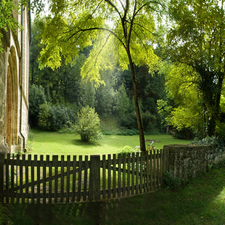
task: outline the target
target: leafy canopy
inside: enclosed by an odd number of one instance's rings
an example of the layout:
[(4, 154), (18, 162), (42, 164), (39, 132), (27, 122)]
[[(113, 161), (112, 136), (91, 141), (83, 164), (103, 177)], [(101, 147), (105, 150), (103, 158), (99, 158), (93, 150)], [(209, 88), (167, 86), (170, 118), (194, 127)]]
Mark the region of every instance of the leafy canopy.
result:
[(128, 69), (129, 60), (127, 56), (127, 51), (130, 51), (133, 63), (138, 66), (141, 65), (147, 65), (150, 71), (153, 70), (154, 66), (159, 62), (159, 58), (154, 54), (152, 46), (154, 38), (154, 12), (162, 7), (159, 1), (134, 0), (120, 1), (112, 1), (108, 0), (102, 1), (90, 1), (70, 0), (66, 1), (56, 0), (52, 0), (50, 5), (51, 15), (50, 13), (44, 22), (38, 24), (43, 31), (42, 38), (42, 43), (44, 47), (41, 53), (40, 60), (41, 67), (49, 66), (53, 69), (60, 67), (62, 56), (66, 58), (66, 63), (72, 62), (85, 47), (93, 45), (93, 48), (88, 58), (81, 71), (83, 77), (88, 76), (98, 84), (100, 81), (100, 70), (106, 70), (111, 68), (118, 63), (124, 69)]

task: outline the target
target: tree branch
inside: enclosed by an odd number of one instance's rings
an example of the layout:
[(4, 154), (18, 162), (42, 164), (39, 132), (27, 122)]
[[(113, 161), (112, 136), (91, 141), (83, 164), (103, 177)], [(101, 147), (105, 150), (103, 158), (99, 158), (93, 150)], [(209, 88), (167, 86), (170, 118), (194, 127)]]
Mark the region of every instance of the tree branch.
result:
[(96, 65), (98, 57), (102, 51), (106, 44), (108, 40), (111, 35), (110, 33), (106, 39), (105, 43), (104, 44), (100, 50), (96, 57), (95, 64), (93, 65)]
[(163, 6), (160, 2), (154, 1), (150, 1), (148, 2), (143, 5), (136, 11), (135, 16), (145, 7), (148, 6), (152, 9), (154, 10), (152, 11), (158, 11), (153, 8), (148, 5), (152, 3), (158, 4), (162, 6)]
[(115, 37), (116, 37), (117, 40), (122, 44), (125, 49), (126, 49), (126, 47), (123, 41), (121, 41), (123, 40), (119, 38), (119, 36), (112, 31), (106, 28), (94, 27), (92, 28), (80, 29), (74, 33), (69, 37), (67, 41), (69, 40), (74, 36), (81, 32), (85, 32), (95, 30), (101, 30), (106, 31), (110, 33)]
[(120, 18), (121, 20), (122, 18), (122, 17), (119, 11), (115, 5), (109, 0), (104, 0), (109, 4), (115, 9), (118, 14)]

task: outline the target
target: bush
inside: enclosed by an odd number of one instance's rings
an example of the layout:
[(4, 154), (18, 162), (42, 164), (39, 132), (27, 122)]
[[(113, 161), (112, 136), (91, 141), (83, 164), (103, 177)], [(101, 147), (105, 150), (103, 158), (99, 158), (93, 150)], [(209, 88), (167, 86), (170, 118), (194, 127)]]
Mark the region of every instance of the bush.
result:
[(39, 115), (40, 105), (46, 103), (46, 97), (44, 89), (42, 86), (39, 86), (34, 84), (30, 86), (29, 91), (29, 109), (30, 123), (34, 125), (37, 125), (35, 124), (37, 120)]
[(140, 152), (140, 149), (139, 148), (135, 148), (135, 149), (130, 146), (124, 146), (124, 147), (118, 150), (117, 155), (118, 157), (119, 154), (124, 155), (122, 154), (126, 154), (127, 157), (128, 153), (131, 153), (129, 154)]
[(81, 109), (80, 113), (78, 113), (78, 121), (75, 125), (75, 132), (77, 133), (81, 136), (81, 140), (86, 142), (90, 140), (97, 140), (101, 138), (102, 136), (102, 134), (100, 132), (100, 120), (97, 113), (96, 114), (94, 109), (89, 107), (90, 106), (86, 106)]
[(77, 118), (74, 111), (70, 108), (67, 108), (63, 105), (53, 106), (49, 104), (45, 103), (40, 106), (39, 119), (39, 125), (42, 129), (47, 130), (51, 130), (56, 131), (61, 129), (67, 124), (74, 124)]

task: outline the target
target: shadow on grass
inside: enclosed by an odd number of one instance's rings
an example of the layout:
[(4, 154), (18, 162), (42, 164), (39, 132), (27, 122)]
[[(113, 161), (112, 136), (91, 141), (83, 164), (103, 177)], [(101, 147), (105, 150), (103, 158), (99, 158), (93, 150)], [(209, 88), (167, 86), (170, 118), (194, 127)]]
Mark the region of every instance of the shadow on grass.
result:
[(94, 146), (101, 146), (101, 144), (95, 141), (90, 141), (86, 142), (78, 139), (73, 139), (72, 141), (71, 139), (71, 144), (72, 144), (85, 147), (86, 145), (87, 147)]
[(118, 199), (99, 202), (56, 205), (14, 205), (14, 224), (31, 224), (51, 225), (55, 224), (59, 225), (70, 224), (86, 224), (90, 225), (95, 224), (127, 224), (132, 225), (141, 224), (154, 224), (165, 225), (174, 224), (189, 225), (206, 224), (221, 225), (225, 224), (225, 170), (224, 166), (218, 169), (215, 169), (198, 178), (193, 180), (190, 184), (185, 187), (175, 191), (168, 189), (164, 189), (153, 193), (149, 193), (127, 198)]

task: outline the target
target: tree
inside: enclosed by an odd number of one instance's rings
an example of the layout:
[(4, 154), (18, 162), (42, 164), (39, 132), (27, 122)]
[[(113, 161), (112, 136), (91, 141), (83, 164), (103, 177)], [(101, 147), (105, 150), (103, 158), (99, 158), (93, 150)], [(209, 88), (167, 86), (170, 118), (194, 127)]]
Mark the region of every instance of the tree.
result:
[(198, 80), (198, 92), (202, 95), (204, 111), (208, 113), (207, 131), (210, 136), (215, 134), (216, 126), (222, 118), (220, 105), (221, 97), (222, 85), (224, 81), (225, 70), (225, 28), (224, 1), (208, 0), (203, 1), (201, 0), (188, 1), (184, 0), (171, 0), (170, 14), (174, 22), (168, 34), (168, 52), (170, 55), (169, 59), (174, 62), (182, 63), (192, 67), (199, 77)]
[(142, 151), (146, 151), (145, 146), (145, 142), (138, 100), (136, 84), (136, 77), (134, 65), (147, 65), (150, 72), (158, 62), (158, 57), (154, 54), (152, 45), (154, 37), (154, 20), (155, 12), (162, 8), (162, 4), (158, 0), (154, 1), (142, 0), (125, 0), (113, 1), (109, 0), (97, 1), (84, 1), (74, 0), (68, 1), (52, 0), (50, 6), (51, 13), (46, 19), (46, 23), (41, 23), (40, 26), (43, 30), (42, 39), (42, 43), (44, 47), (41, 53), (40, 60), (42, 67), (49, 66), (54, 69), (60, 66), (62, 56), (66, 58), (66, 63), (73, 61), (74, 57), (87, 46), (93, 45), (91, 52), (81, 71), (83, 77), (89, 76), (95, 81), (97, 86), (101, 82), (100, 75), (101, 68), (107, 70), (117, 63), (124, 69), (128, 69), (128, 64), (131, 71), (133, 89), (133, 93), (139, 131), (140, 143), (140, 147)]
[[(3, 32), (7, 32), (10, 30), (14, 31), (15, 33), (17, 28), (21, 29), (22, 27), (14, 17), (13, 15), (13, 11), (16, 15), (16, 13), (20, 13), (22, 7), (26, 6), (28, 1), (20, 1), (19, 3), (15, 4), (16, 3), (12, 0), (1, 0), (0, 3), (0, 41), (3, 36)], [(3, 49), (2, 42), (0, 42), (0, 52), (3, 52)]]
[(204, 118), (206, 117), (204, 112), (202, 94), (200, 93), (198, 88), (199, 78), (198, 74), (194, 71), (192, 67), (188, 66), (185, 64), (174, 64), (170, 65), (166, 64), (168, 65), (164, 65), (163, 72), (165, 75), (166, 82), (165, 82), (167, 93), (168, 99), (173, 99), (173, 105), (170, 105), (168, 101), (160, 100), (157, 102), (158, 104), (159, 113), (164, 116), (167, 122), (177, 128), (178, 132), (183, 129), (189, 128), (199, 133), (204, 134), (205, 128), (204, 124), (205, 122)]
[(97, 113), (96, 113), (94, 109), (88, 106), (81, 108), (80, 114), (79, 112), (78, 115), (78, 120), (75, 126), (75, 132), (79, 134), (81, 136), (81, 140), (86, 142), (90, 140), (97, 140), (101, 138), (100, 127), (99, 129), (100, 124), (100, 120)]

